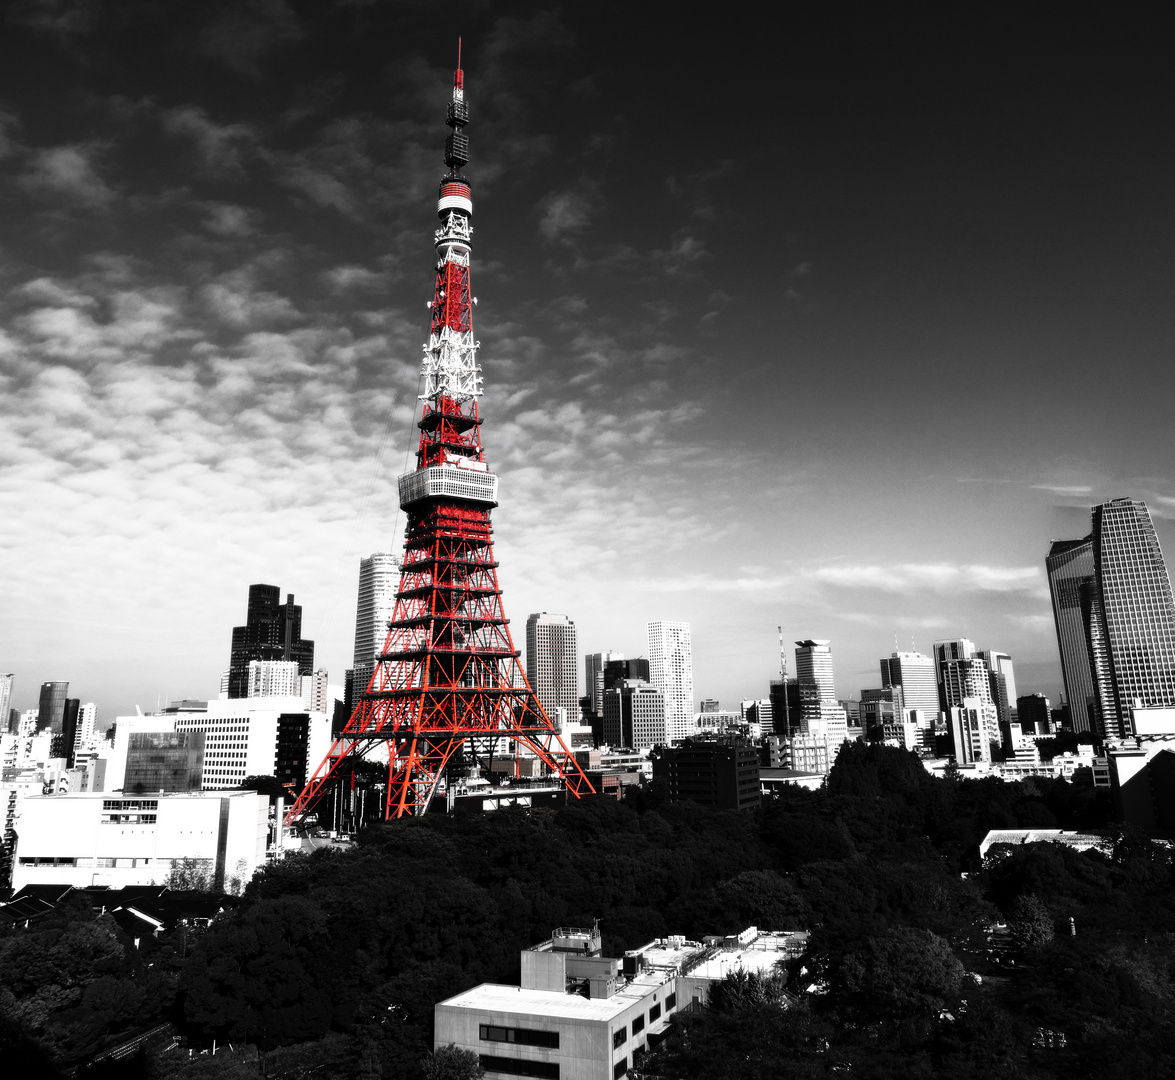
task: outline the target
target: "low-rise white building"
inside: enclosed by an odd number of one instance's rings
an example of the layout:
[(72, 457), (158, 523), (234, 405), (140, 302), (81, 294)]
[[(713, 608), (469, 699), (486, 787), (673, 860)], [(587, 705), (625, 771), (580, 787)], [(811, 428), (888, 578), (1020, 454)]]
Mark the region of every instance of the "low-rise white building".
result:
[(174, 867), (190, 859), (209, 876), (215, 888), (231, 891), (234, 880), (242, 886), (265, 861), (268, 832), (268, 797), (249, 791), (219, 793), (179, 793), (145, 796), (103, 792), (25, 797), (17, 806), (12, 887), (17, 890), (29, 884), (106, 885), (115, 888), (136, 885), (163, 885)]
[(599, 929), (562, 928), (551, 939), (521, 953), (521, 985), (482, 984), (436, 1005), (434, 1047), (454, 1045), (477, 1054), (487, 1077), (537, 1077), (546, 1080), (617, 1080), (627, 1074), (641, 1054), (663, 1037), (671, 1017), (685, 1005), (706, 1002), (711, 985), (733, 970), (764, 971), (802, 950), (807, 934), (761, 934), (754, 926), (736, 937), (710, 939), (704, 944), (677, 937), (658, 939), (618, 960), (601, 956)]

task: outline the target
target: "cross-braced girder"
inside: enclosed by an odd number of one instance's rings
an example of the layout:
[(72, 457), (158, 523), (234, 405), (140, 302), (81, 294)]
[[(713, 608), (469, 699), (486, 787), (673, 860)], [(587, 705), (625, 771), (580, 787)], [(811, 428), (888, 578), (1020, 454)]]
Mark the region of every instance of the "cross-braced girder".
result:
[[(400, 480), (401, 501), (407, 517), (400, 582), (389, 629), (368, 684), (340, 735), (287, 815), (287, 823), (301, 819), (354, 762), (378, 745), (388, 756), (388, 778), (384, 810), (387, 818), (423, 813), (453, 767), (477, 768), (478, 747), (493, 758), (500, 742), (512, 747), (516, 771), (524, 757), (536, 758), (577, 797), (594, 791), (587, 777), (552, 724), (527, 681), (503, 611), (489, 519), (498, 484), (484, 462), (478, 402), (483, 387), (473, 334), (470, 265), (472, 195), (468, 179), (460, 172), (468, 142), (463, 139), (449, 147), (450, 172), (441, 180), (438, 211), (442, 224), (434, 236), (438, 254), (430, 330), (422, 372), (424, 381), (416, 473)], [(457, 134), (469, 119), (459, 67), (447, 121)]]

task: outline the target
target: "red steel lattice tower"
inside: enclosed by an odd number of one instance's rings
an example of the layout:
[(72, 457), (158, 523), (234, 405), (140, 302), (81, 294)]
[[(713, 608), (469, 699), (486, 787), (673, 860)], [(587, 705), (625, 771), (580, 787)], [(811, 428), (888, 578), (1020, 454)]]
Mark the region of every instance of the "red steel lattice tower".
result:
[(459, 58), (447, 114), (446, 172), (439, 188), (436, 275), (430, 333), (423, 364), (423, 406), (416, 469), (399, 479), (400, 504), (407, 517), (400, 583), (390, 628), (370, 681), (342, 732), (286, 816), (287, 824), (299, 820), (373, 743), (387, 745), (388, 771), (385, 818), (426, 812), (448, 766), (494, 752), (503, 739), (513, 745), (516, 772), (523, 757), (536, 758), (577, 797), (594, 789), (551, 723), (526, 679), (505, 618), (492, 543), (491, 509), (497, 505), (498, 476), (490, 472), (483, 456), (478, 401), (483, 385), (473, 334), (470, 271), (472, 197), (470, 182), (461, 170), (469, 160), (468, 113)]

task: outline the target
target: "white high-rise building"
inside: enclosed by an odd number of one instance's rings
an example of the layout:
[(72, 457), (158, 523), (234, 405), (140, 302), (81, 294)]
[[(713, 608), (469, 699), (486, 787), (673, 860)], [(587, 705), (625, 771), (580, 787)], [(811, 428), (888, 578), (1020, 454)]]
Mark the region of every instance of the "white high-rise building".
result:
[(1001, 723), (1007, 723), (1015, 719), (1017, 694), (1012, 659), (1008, 653), (995, 650), (981, 650), (976, 653), (984, 662), (988, 669), (991, 698), (998, 710)]
[(320, 668), (314, 675), (301, 677), (302, 697), (308, 711), (325, 713), (329, 715), (333, 713), (333, 700), (330, 694), (328, 672)]
[(356, 668), (370, 664), (381, 651), (387, 636), (389, 623), (393, 617), (400, 574), (401, 559), (394, 554), (378, 552), (360, 560), (356, 622), (353, 663)]
[(11, 698), (14, 679), (14, 674), (0, 674), (0, 732), (9, 732), (9, 713), (11, 706)]
[(554, 723), (557, 710), (562, 709), (567, 719), (577, 721), (579, 716), (577, 631), (574, 623), (567, 615), (542, 612), (530, 614), (526, 626), (526, 652), (527, 678), (545, 712)]
[(28, 737), (33, 735), (37, 729), (39, 717), (39, 709), (31, 709), (23, 712), (18, 723), (17, 734), (23, 737)]
[(658, 620), (647, 623), (647, 644), (651, 684), (662, 692), (665, 700), (665, 717), (668, 737), (672, 744), (690, 736), (694, 728), (694, 698), (691, 633), (689, 623)]
[(94, 744), (96, 739), (95, 731), (96, 721), (96, 703), (88, 702), (79, 707), (75, 740), (75, 753), (91, 748)]
[(904, 707), (907, 711), (918, 710), (932, 722), (940, 709), (934, 658), (918, 652), (894, 652), (889, 657), (880, 659), (881, 681), (882, 687), (894, 686), (902, 689)]
[(279, 697), (302, 696), (301, 678), (298, 661), (261, 661), (255, 660), (249, 662), (247, 680), (247, 697)]
[(991, 742), (1000, 740), (996, 708), (990, 701), (972, 697), (965, 697), (958, 704), (950, 706), (948, 714), (957, 764), (969, 764), (982, 761), (991, 761)]
[(829, 639), (803, 639), (795, 642), (796, 674), (800, 704), (800, 731), (805, 734), (826, 737), (830, 747), (830, 760), (835, 758), (836, 749), (848, 738), (847, 713), (836, 697), (831, 649)]

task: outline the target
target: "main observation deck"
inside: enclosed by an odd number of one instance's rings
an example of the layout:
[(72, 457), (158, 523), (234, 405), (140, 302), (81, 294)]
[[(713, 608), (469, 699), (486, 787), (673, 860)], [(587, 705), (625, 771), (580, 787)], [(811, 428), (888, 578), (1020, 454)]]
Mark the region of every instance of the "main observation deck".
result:
[(445, 463), (429, 466), (401, 476), (398, 481), (401, 508), (406, 510), (411, 506), (428, 499), (437, 497), (467, 501), (497, 506), (498, 476), (485, 469), (483, 464), (480, 469), (473, 466), (478, 464), (464, 465)]

